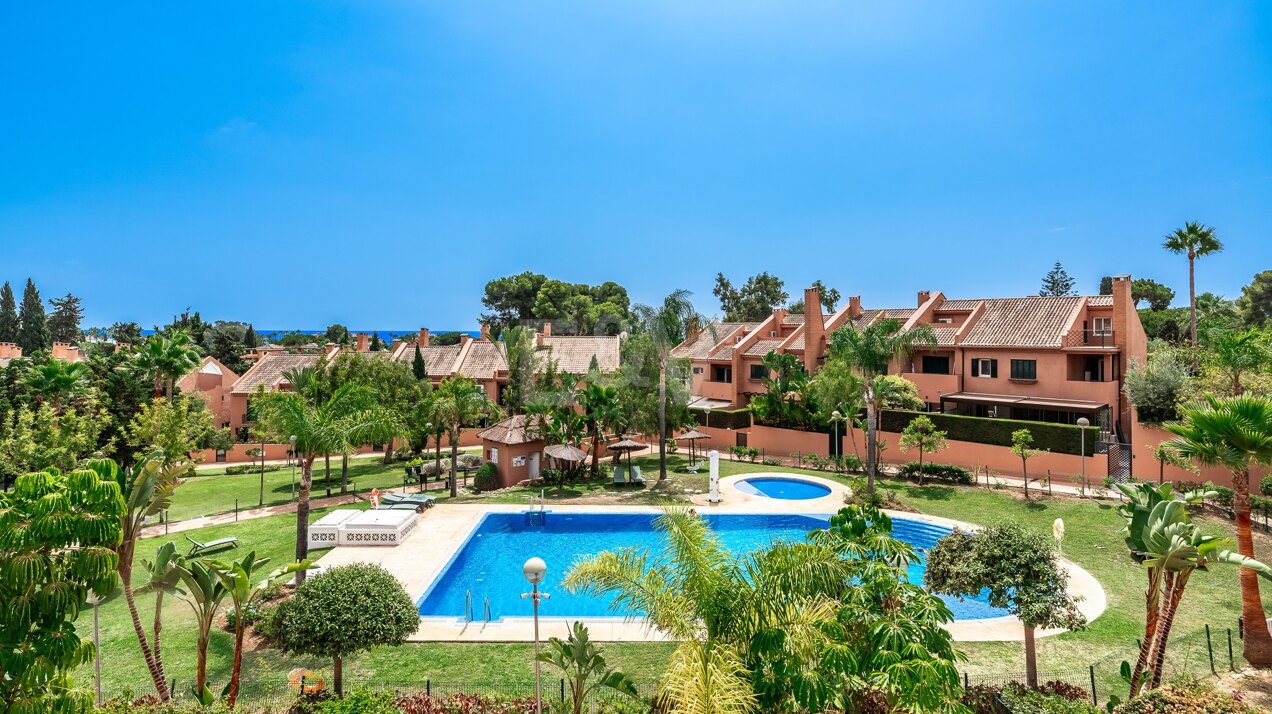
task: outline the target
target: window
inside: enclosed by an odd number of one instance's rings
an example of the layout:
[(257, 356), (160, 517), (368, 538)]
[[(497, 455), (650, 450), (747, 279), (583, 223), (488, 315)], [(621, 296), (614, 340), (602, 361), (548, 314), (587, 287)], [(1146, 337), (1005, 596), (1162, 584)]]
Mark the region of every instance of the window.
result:
[(1013, 380), (1032, 381), (1036, 381), (1036, 360), (1023, 360), (1013, 359), (1011, 362), (1011, 371), (1010, 378)]
[(732, 382), (732, 372), (730, 366), (713, 365), (712, 381), (719, 382)]
[(778, 337), (778, 331), (772, 329), (769, 333), (769, 337), (774, 338)]
[(972, 377), (997, 378), (996, 359), (988, 358), (976, 358), (972, 360)]
[(1092, 334), (1096, 336), (1110, 336), (1113, 334), (1112, 325), (1112, 318), (1108, 317), (1101, 317), (1092, 319)]
[(499, 450), (495, 447), (490, 448), (489, 461), (494, 464), (499, 464)]
[(949, 366), (950, 360), (948, 356), (943, 356), (923, 355), (921, 363), (921, 371), (925, 374), (950, 374)]
[(692, 368), (692, 372), (694, 375), (698, 375), (703, 374), (704, 371), (702, 367), (696, 366)]
[(769, 371), (767, 367), (762, 364), (752, 364), (750, 367), (750, 379), (756, 381), (763, 381), (769, 377)]

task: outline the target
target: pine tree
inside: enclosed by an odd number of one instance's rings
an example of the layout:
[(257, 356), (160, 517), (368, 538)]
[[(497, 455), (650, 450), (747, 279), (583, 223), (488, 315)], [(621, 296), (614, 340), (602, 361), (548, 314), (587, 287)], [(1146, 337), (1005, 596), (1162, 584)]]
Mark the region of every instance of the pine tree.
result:
[(1112, 286), (1112, 276), (1102, 276), (1099, 287), (1099, 295), (1103, 296), (1105, 295), (1113, 295)]
[(19, 321), (20, 325), (17, 343), (22, 348), (25, 355), (30, 355), (38, 351), (49, 349), (52, 342), (46, 319), (44, 307), (38, 291), (32, 280), (28, 278), (19, 312)]
[(20, 324), (17, 310), (15, 297), (10, 284), (6, 281), (0, 289), (0, 342), (17, 342)]
[(415, 346), (415, 350), (412, 365), (412, 370), (416, 379), (422, 381), (428, 377), (426, 365), (418, 342)]
[(254, 330), (253, 326), (249, 324), (246, 329), (243, 340), (246, 347), (251, 348), (256, 348), (259, 344), (259, 340)]
[(1058, 297), (1075, 295), (1074, 286), (1076, 281), (1066, 272), (1058, 260), (1051, 271), (1044, 276), (1041, 289), (1039, 295)]
[(379, 335), (378, 331), (372, 333), (369, 345), (369, 350), (375, 352), (384, 350), (384, 344)]
[(52, 299), (48, 302), (54, 309), (47, 322), (52, 341), (73, 344), (78, 343), (82, 337), (81, 326), (83, 311), (80, 298), (68, 293), (65, 297)]

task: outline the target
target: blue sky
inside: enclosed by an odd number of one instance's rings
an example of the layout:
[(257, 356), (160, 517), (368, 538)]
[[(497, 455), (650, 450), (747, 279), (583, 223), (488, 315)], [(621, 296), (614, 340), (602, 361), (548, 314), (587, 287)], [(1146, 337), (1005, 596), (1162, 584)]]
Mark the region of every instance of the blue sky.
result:
[(1199, 288), (1235, 297), (1256, 271), (1272, 268), (1272, 3), (948, 2), (566, 2), (511, 0), (503, 3), (435, 2), (4, 3), (0, 12), (0, 278), (20, 282), (32, 274), (47, 298), (71, 291), (84, 297), (91, 325), (129, 318), (148, 326), (192, 305), (210, 319), (246, 319), (260, 326), (470, 327), (486, 279), (527, 269), (578, 282), (619, 281), (641, 302), (687, 287), (705, 312), (719, 310), (710, 290), (717, 270), (740, 280), (763, 269), (782, 276), (792, 294), (817, 277), (873, 306), (909, 305), (918, 289), (939, 289), (953, 297), (1029, 294), (1057, 258), (1092, 293), (1101, 274), (1126, 272), (1162, 280), (1186, 297), (1186, 264), (1158, 249), (1162, 234), (1192, 218), (1215, 225), (1228, 250), (1200, 263)]

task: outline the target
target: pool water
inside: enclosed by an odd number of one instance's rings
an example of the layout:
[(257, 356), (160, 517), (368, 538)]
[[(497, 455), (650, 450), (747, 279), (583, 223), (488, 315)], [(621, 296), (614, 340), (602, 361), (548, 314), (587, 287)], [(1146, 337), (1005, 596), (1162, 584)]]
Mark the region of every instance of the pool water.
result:
[[(665, 537), (653, 528), (654, 514), (550, 513), (490, 513), (485, 516), (419, 602), (420, 615), (464, 619), (467, 596), (471, 593), (473, 618), (481, 621), (487, 599), (492, 619), (531, 616), (531, 603), (519, 597), (530, 589), (522, 574), (523, 561), (535, 555), (544, 559), (549, 567), (540, 589), (552, 596), (541, 605), (541, 615), (551, 617), (620, 617), (626, 614), (608, 609), (613, 597), (570, 594), (559, 586), (565, 573), (578, 559), (604, 551), (633, 547), (650, 551), (655, 557)], [(827, 516), (765, 514), (761, 515), (709, 515), (705, 517), (730, 552), (740, 555), (778, 540), (802, 541), (810, 530), (827, 526)], [(929, 549), (950, 529), (910, 519), (893, 518), (893, 535), (920, 548)], [(970, 600), (945, 599), (956, 619), (980, 619), (1006, 615), (1006, 611), (989, 606), (982, 598)], [(906, 576), (912, 582), (921, 585), (925, 566), (921, 562), (911, 565)]]
[(788, 500), (803, 500), (820, 498), (831, 495), (832, 489), (824, 485), (802, 479), (782, 477), (759, 477), (741, 480), (735, 485), (738, 489), (744, 492), (775, 499)]

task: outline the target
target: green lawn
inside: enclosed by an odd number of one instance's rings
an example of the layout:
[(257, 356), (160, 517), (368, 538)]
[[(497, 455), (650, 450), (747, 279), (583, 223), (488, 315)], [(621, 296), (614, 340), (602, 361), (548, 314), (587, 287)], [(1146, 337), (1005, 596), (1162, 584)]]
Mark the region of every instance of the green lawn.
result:
[[(1090, 662), (1112, 657), (1097, 673), (1103, 688), (1114, 684), (1118, 659), (1129, 656), (1142, 629), (1144, 573), (1130, 561), (1120, 538), (1116, 502), (1059, 498), (1023, 501), (1016, 492), (937, 485), (923, 486), (881, 479), (881, 488), (894, 492), (898, 500), (924, 513), (983, 524), (1011, 521), (1048, 532), (1057, 516), (1066, 522), (1065, 554), (1093, 573), (1104, 587), (1110, 608), (1086, 630), (1039, 640), (1040, 669), (1082, 672)], [(530, 644), (425, 644), (381, 649), (353, 658), (345, 667), (352, 678), (481, 681), (519, 680), (530, 676)], [(1226, 655), (1225, 628), (1234, 627), (1239, 613), (1236, 569), (1218, 566), (1193, 578), (1174, 628), (1181, 635), (1210, 624), (1216, 633), (1216, 649)], [(601, 499), (625, 503), (683, 502), (686, 493), (707, 489), (707, 475), (674, 473), (664, 482), (657, 482), (657, 458), (638, 459), (649, 483), (643, 490), (594, 482), (543, 490), (546, 499), (564, 502)], [(103, 672), (109, 690), (129, 686), (145, 689), (148, 679), (122, 599), (115, 597), (102, 606)], [(281, 515), (202, 529), (190, 533), (202, 541), (233, 533), (245, 544), (239, 555), (252, 548), (280, 563), (290, 558), (294, 548), (294, 515)], [(194, 635), (187, 605), (169, 598), (165, 606), (164, 655), (169, 675), (185, 679), (192, 675)], [(204, 503), (219, 503), (245, 487), (253, 496), (257, 476), (220, 476), (195, 476), (177, 490), (177, 502), (189, 515), (212, 512)], [(969, 656), (964, 668), (974, 675), (1017, 672), (1024, 666), (1020, 643), (963, 643), (960, 648)], [(606, 644), (612, 660), (642, 682), (657, 678), (672, 648), (665, 644)], [(247, 653), (244, 667), (248, 676), (277, 678), (293, 666), (329, 667), (321, 660), (282, 657), (272, 649)], [(385, 467), (358, 462), (355, 483), (363, 489), (376, 485), (400, 485), (400, 466)], [(209, 670), (212, 681), (226, 681), (231, 651), (230, 633), (214, 632)], [(490, 494), (461, 496), (458, 500), (524, 503), (541, 489), (508, 489)], [(797, 469), (721, 461), (721, 474)], [(289, 471), (267, 473), (267, 496), (290, 486)], [(1228, 531), (1229, 523), (1203, 517), (1203, 525), (1217, 533)], [(164, 539), (152, 538), (139, 545), (139, 557), (146, 557)], [(1272, 540), (1256, 534), (1258, 552), (1272, 553)], [(142, 598), (143, 621), (151, 621), (151, 598)], [(91, 617), (86, 615), (77, 624), (86, 635), (91, 634)], [(1264, 587), (1265, 603), (1272, 606), (1272, 587)], [(81, 682), (91, 678), (91, 667), (82, 670)], [(681, 457), (671, 457), (674, 469), (683, 466)]]

